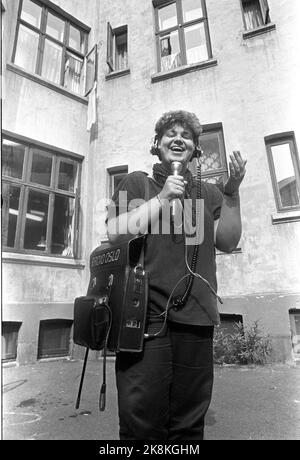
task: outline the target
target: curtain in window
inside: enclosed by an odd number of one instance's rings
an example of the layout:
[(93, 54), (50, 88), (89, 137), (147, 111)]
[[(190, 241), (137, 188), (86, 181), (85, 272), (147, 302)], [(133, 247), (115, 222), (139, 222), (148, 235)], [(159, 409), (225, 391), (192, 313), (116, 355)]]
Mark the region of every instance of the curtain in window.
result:
[(73, 256), (74, 230), (75, 218), (75, 199), (67, 197), (60, 195), (56, 195), (55, 197), (53, 219), (52, 236), (51, 249), (51, 253), (56, 254), (60, 254), (64, 256)]
[(2, 239), (2, 245), (6, 247), (8, 239), (9, 231), (9, 221), (10, 189), (10, 185), (6, 183), (3, 183), (2, 186)]
[(70, 90), (78, 94), (82, 94), (83, 71), (83, 61), (68, 53), (65, 65), (65, 75), (64, 82), (65, 80), (64, 86)]
[(263, 25), (263, 20), (260, 6), (259, 2), (251, 1), (253, 2), (245, 3), (244, 6), (244, 18), (245, 16), (246, 29), (249, 30), (254, 29), (262, 25)]
[(62, 47), (48, 40), (45, 40), (45, 44), (43, 60), (42, 72), (42, 76), (51, 81), (55, 83), (60, 84), (60, 74), (62, 55)]
[(34, 73), (35, 71), (37, 57), (37, 53), (39, 40), (39, 35), (28, 28), (20, 24), (18, 36), (18, 41), (14, 63), (19, 66), (28, 71)]
[(160, 42), (161, 52), (161, 71), (167, 71), (181, 66), (181, 59), (179, 43), (178, 31), (174, 31), (167, 36), (162, 38)]
[(120, 45), (119, 44), (116, 53), (116, 62), (115, 64), (116, 70), (122, 70), (127, 68), (128, 67), (127, 54), (127, 43)]
[(66, 206), (66, 210), (65, 214), (66, 218), (66, 223), (64, 231), (64, 242), (65, 248), (62, 253), (62, 255), (69, 256), (74, 256), (73, 250), (74, 240), (74, 224), (75, 200), (73, 199), (68, 199)]

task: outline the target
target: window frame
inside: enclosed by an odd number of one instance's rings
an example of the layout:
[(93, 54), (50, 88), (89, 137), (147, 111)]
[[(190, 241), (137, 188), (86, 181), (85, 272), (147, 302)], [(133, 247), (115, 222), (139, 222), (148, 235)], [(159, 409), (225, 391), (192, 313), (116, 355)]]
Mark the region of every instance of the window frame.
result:
[(245, 17), (244, 6), (244, 0), (240, 0), (240, 4), (242, 16), (244, 27), (245, 32), (249, 33), (267, 25), (270, 24), (270, 13), (269, 15), (270, 9), (268, 4), (268, 0), (256, 0), (259, 2), (260, 10), (262, 18), (263, 23), (260, 25), (256, 27), (251, 29), (247, 29)]
[[(71, 336), (72, 331), (73, 321), (69, 319), (59, 318), (52, 319), (41, 320), (39, 325), (38, 344), (37, 359), (39, 360), (58, 357), (62, 357), (69, 356), (70, 352)], [(68, 337), (68, 344), (67, 348), (55, 348), (57, 349), (46, 347), (48, 348), (43, 348), (45, 337), (44, 333), (48, 331), (49, 333), (49, 325), (50, 329), (54, 325), (59, 329), (64, 330)]]
[(2, 326), (2, 337), (6, 336), (4, 335), (10, 336), (9, 338), (13, 343), (13, 353), (9, 354), (5, 348), (3, 346), (2, 351), (3, 354), (1, 358), (3, 362), (7, 362), (16, 361), (17, 357), (18, 347), (19, 335), (22, 324), (22, 322), (16, 321), (3, 321)]
[(115, 191), (114, 181), (114, 177), (121, 175), (125, 175), (124, 176), (128, 174), (128, 165), (120, 165), (113, 167), (107, 168), (107, 195), (108, 199), (111, 199)]
[(289, 318), (291, 335), (292, 349), (293, 354), (295, 358), (299, 359), (300, 357), (300, 336), (297, 332), (297, 322), (300, 321), (300, 309), (298, 308), (292, 308), (290, 309), (289, 310)]
[[(27, 22), (21, 18), (22, 9), (24, 0), (19, 0), (16, 28), (11, 60), (13, 64), (27, 72), (38, 76), (53, 85), (57, 85), (78, 96), (85, 96), (85, 81), (83, 82), (81, 91), (77, 92), (70, 90), (65, 84), (65, 67), (68, 53), (73, 54), (82, 61), (82, 65), (83, 79), (85, 80), (86, 59), (88, 54), (88, 35), (91, 29), (79, 21), (48, 0), (30, 0), (41, 8), (41, 20), (39, 28)], [(20, 25), (38, 34), (38, 42), (37, 55), (35, 65), (35, 71), (33, 72), (23, 67), (18, 66), (15, 61), (19, 37)], [(46, 39), (62, 48), (62, 53), (60, 61), (60, 73), (59, 82), (55, 82), (42, 75), (42, 68)], [(64, 35), (62, 41), (57, 39), (46, 32), (48, 12), (64, 22)], [(82, 52), (75, 49), (68, 45), (70, 26), (72, 26), (84, 34), (84, 48)]]
[[(220, 176), (222, 176), (224, 183), (229, 176), (228, 171), (228, 166), (225, 143), (224, 132), (222, 123), (214, 123), (202, 125), (203, 130), (199, 137), (200, 146), (201, 148), (201, 136), (212, 133), (216, 133), (218, 136), (220, 151), (221, 167), (217, 170), (211, 170), (207, 172), (202, 172), (201, 174), (202, 180), (208, 179)], [(201, 156), (200, 161), (201, 163)]]
[[(95, 81), (97, 81), (98, 75), (98, 46), (96, 43), (87, 53), (85, 57), (85, 73), (84, 96), (87, 97), (92, 90), (94, 85)], [(89, 72), (88, 61), (89, 63), (89, 58), (93, 53), (94, 55), (94, 64), (92, 70), (92, 76), (90, 79), (88, 78)]]
[(295, 135), (293, 131), (291, 132), (284, 132), (264, 137), (269, 167), (273, 191), (275, 199), (277, 209), (278, 213), (284, 213), (296, 211), (300, 211), (300, 198), (298, 205), (288, 206), (282, 206), (281, 200), (275, 169), (272, 151), (272, 147), (275, 146), (285, 144), (289, 144), (290, 148), (291, 158), (294, 169), (296, 185), (300, 192), (300, 164)]
[[(14, 247), (7, 246), (6, 242), (2, 243), (3, 250), (8, 252), (73, 259), (78, 259), (80, 250), (79, 245), (79, 213), (82, 163), (83, 158), (76, 155), (70, 155), (66, 152), (60, 151), (52, 147), (45, 146), (32, 140), (18, 136), (2, 132), (2, 142), (8, 140), (25, 146), (25, 150), (22, 175), (21, 179), (2, 174), (2, 183), (16, 187), (20, 187), (19, 206), (14, 242)], [(29, 192), (34, 191), (48, 195), (48, 207), (46, 237), (47, 246), (45, 251), (24, 248), (26, 217)], [(73, 256), (51, 253), (51, 245), (53, 225), (54, 204), (56, 196), (62, 196), (74, 199), (73, 246), (72, 244)], [(34, 150), (41, 152), (46, 156), (52, 158), (51, 182), (49, 186), (35, 183), (30, 181), (30, 175)], [(59, 167), (61, 161), (77, 165), (77, 181), (74, 185), (74, 192), (68, 191), (58, 188)]]
[[(107, 22), (107, 43), (106, 58), (106, 62), (108, 66), (108, 76), (112, 74), (123, 74), (129, 72), (129, 64), (128, 41), (128, 26), (127, 24), (120, 26), (116, 28), (112, 28), (110, 22)], [(116, 37), (125, 33), (126, 33), (127, 41), (127, 67), (122, 69), (116, 69)]]
[[(205, 63), (209, 61), (213, 58), (207, 13), (206, 2), (205, 0), (200, 0), (202, 9), (203, 16), (201, 18), (197, 18), (187, 22), (183, 22), (182, 0), (152, 0), (154, 8), (155, 26), (156, 55), (157, 59), (157, 73), (174, 71), (186, 67), (193, 67), (198, 64)], [(200, 61), (196, 63), (187, 64), (185, 38), (184, 28), (196, 25), (204, 22), (204, 26), (206, 41), (206, 45), (208, 58), (204, 61)], [(160, 38), (177, 30), (178, 34), (180, 53), (182, 57), (182, 64), (174, 69), (162, 70), (160, 50)], [(177, 18), (177, 23), (176, 25), (162, 31), (159, 30), (158, 10), (174, 3), (176, 4)]]

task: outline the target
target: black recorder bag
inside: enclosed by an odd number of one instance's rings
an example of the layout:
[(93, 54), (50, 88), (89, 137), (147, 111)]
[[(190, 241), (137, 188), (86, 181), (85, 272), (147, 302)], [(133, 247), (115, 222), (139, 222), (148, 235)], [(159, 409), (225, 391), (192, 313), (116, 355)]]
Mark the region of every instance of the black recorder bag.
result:
[(148, 297), (148, 276), (144, 269), (144, 248), (145, 236), (138, 236), (118, 245), (104, 244), (96, 248), (90, 256), (90, 280), (87, 295), (75, 299), (74, 306), (74, 326), (73, 339), (74, 343), (86, 347), (86, 351), (76, 407), (79, 407), (80, 397), (89, 349), (96, 350), (103, 350), (103, 382), (100, 394), (100, 410), (105, 410), (105, 375), (106, 353), (107, 349), (114, 352), (122, 351), (135, 353), (143, 350), (144, 335)]

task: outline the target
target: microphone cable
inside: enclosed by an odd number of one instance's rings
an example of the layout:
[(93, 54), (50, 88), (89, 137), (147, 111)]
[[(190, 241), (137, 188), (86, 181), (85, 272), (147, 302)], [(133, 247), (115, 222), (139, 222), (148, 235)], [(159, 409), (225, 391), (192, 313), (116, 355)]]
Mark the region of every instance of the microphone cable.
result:
[[(223, 303), (221, 298), (207, 280), (195, 271), (197, 262), (198, 254), (199, 243), (195, 245), (194, 248), (192, 257), (191, 268), (188, 262), (187, 250), (187, 246), (185, 243), (184, 248), (185, 264), (187, 269), (189, 273), (188, 273), (181, 277), (172, 290), (167, 301), (166, 307), (164, 311), (160, 314), (156, 316), (156, 318), (164, 316), (163, 324), (159, 331), (153, 334), (149, 334), (145, 333), (144, 336), (145, 339), (153, 338), (159, 336), (164, 330), (166, 325), (168, 313), (171, 307), (181, 306), (182, 308), (185, 304), (187, 299), (191, 292), (194, 279), (197, 278), (201, 280), (210, 290), (222, 305)], [(202, 196), (201, 177), (201, 165), (199, 155), (197, 155), (197, 165), (196, 188), (196, 212), (200, 212), (199, 206), (197, 207)], [(178, 299), (173, 299), (173, 295), (177, 288), (180, 283), (188, 277), (188, 282), (184, 294), (177, 298)]]
[(167, 301), (166, 308), (162, 313), (155, 317), (158, 317), (164, 316), (164, 321), (162, 326), (160, 330), (157, 332), (153, 334), (149, 334), (145, 333), (144, 336), (145, 339), (157, 337), (158, 335), (162, 333), (166, 325), (167, 318), (169, 309), (173, 306), (171, 303), (172, 298), (175, 291), (180, 283), (186, 278), (191, 276), (190, 273), (186, 274), (182, 277), (180, 279), (176, 284), (172, 290)]

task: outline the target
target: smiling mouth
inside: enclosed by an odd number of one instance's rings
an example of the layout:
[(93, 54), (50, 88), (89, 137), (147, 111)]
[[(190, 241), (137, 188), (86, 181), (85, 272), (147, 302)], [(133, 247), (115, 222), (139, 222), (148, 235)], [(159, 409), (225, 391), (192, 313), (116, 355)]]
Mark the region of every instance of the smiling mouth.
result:
[(173, 146), (172, 148), (171, 146), (171, 151), (175, 152), (176, 153), (182, 153), (185, 149), (183, 147)]

